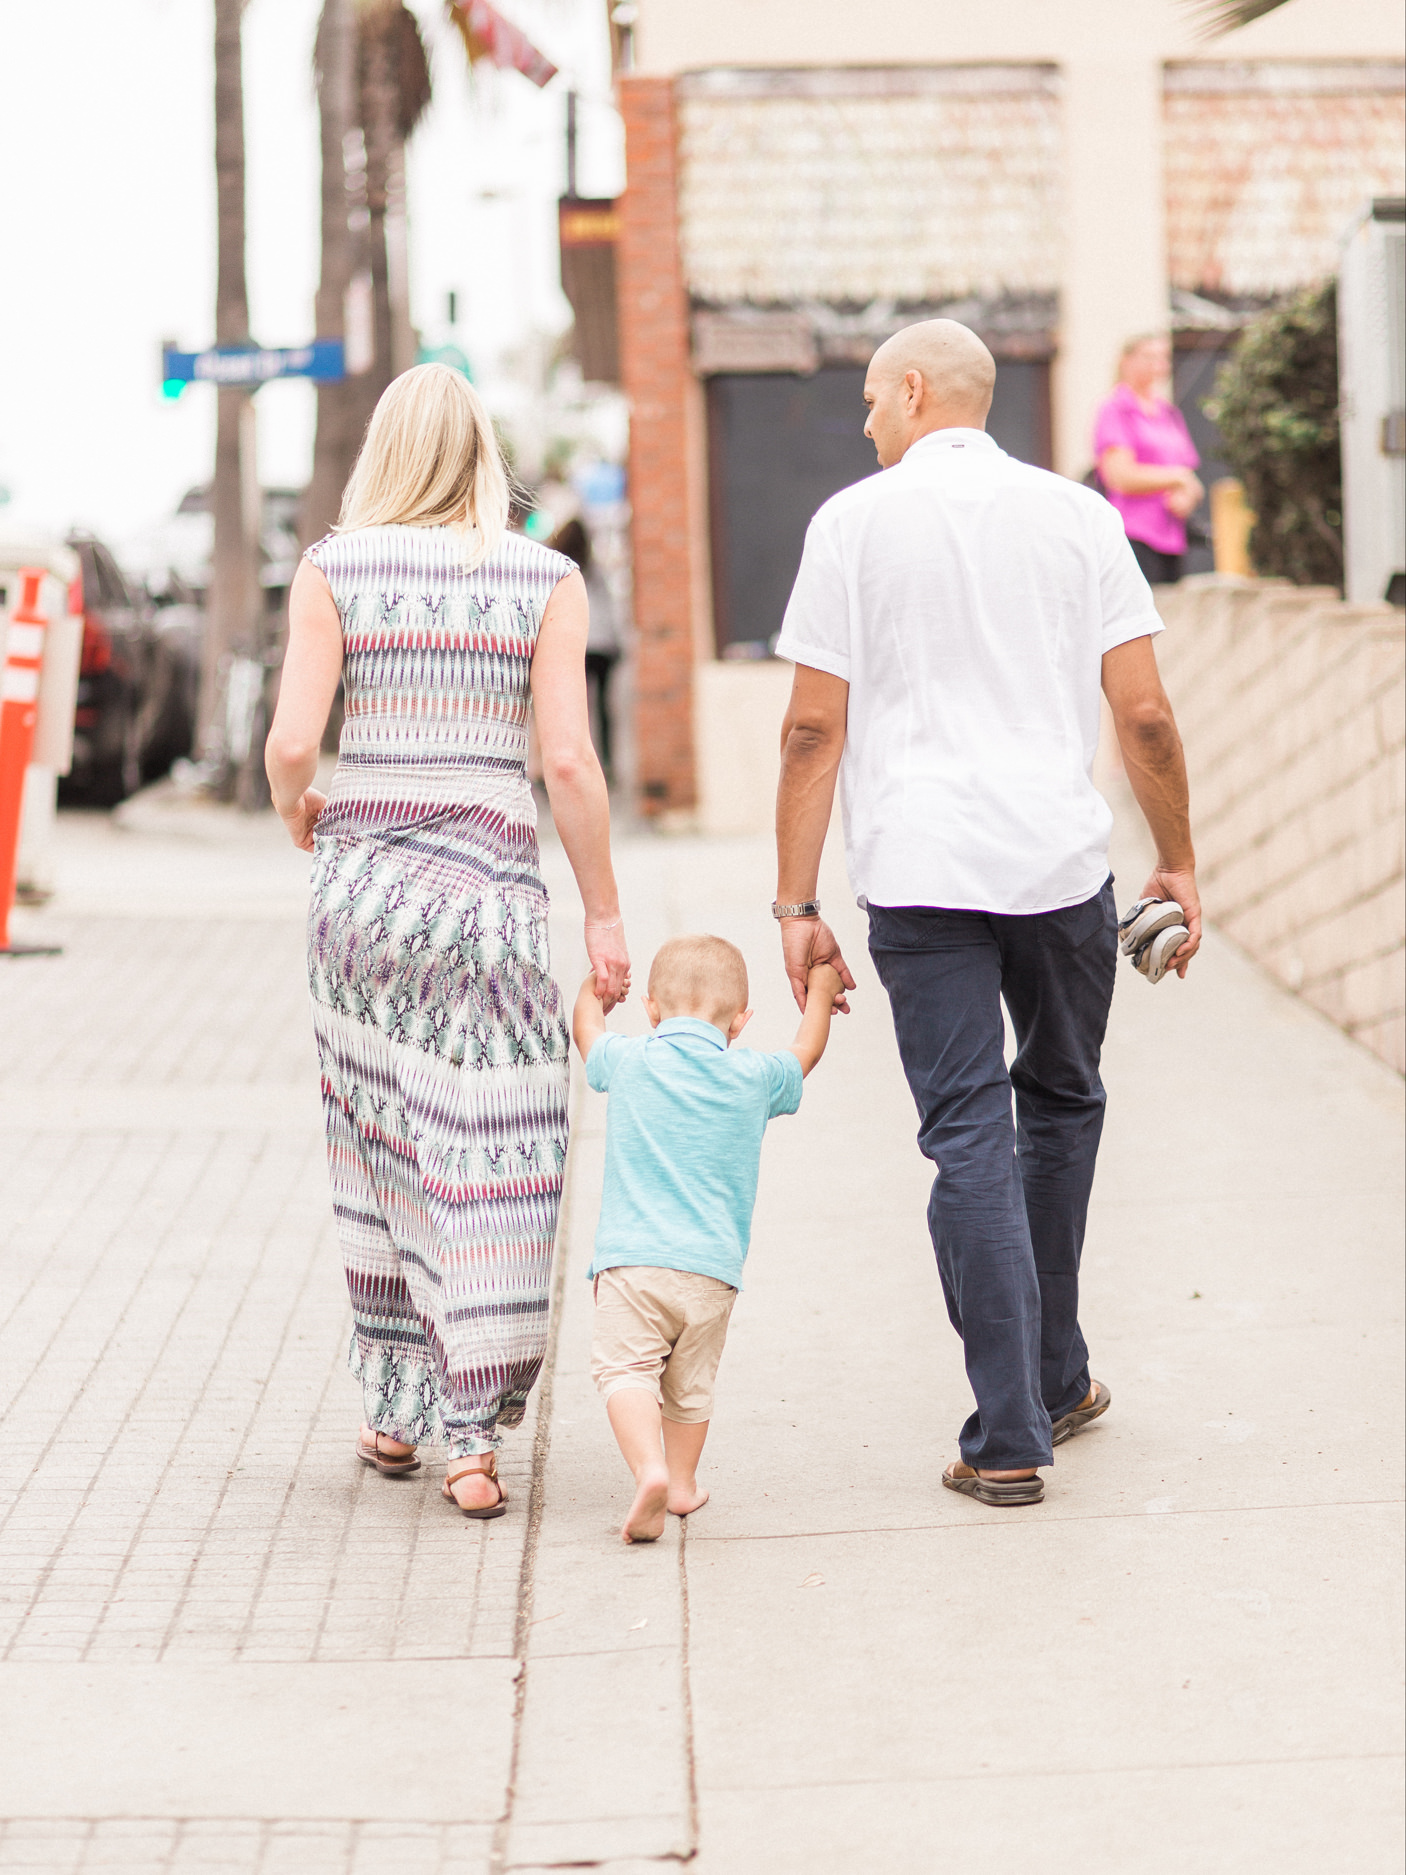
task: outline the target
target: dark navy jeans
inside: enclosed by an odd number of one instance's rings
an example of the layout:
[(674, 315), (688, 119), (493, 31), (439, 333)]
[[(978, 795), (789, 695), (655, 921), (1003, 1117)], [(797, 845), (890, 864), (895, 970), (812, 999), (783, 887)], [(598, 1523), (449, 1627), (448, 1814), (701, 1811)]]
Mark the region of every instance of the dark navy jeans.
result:
[[(1078, 1321), (1078, 1271), (1106, 1099), (1098, 1070), (1114, 979), (1117, 916), (1111, 877), (1096, 897), (1074, 907), (1025, 917), (928, 908), (869, 908), (871, 954), (891, 1004), (901, 1059), (919, 1114), (918, 1144), (937, 1169), (927, 1218), (950, 1318), (964, 1341), (966, 1369), (978, 1406), (960, 1432), (961, 1459), (968, 1465), (996, 1471), (1051, 1463), (1051, 1422), (1077, 1405), (1090, 1388), (1087, 1349)], [(1003, 998), (1019, 1048), (1008, 1074), (1004, 1059)]]

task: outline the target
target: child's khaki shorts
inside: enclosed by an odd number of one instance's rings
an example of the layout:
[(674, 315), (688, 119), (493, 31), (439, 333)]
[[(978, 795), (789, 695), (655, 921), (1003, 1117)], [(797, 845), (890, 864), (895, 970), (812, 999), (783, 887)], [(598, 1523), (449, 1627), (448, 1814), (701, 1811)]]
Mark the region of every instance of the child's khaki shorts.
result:
[(595, 1278), (595, 1309), (591, 1374), (603, 1400), (624, 1389), (646, 1390), (658, 1401), (665, 1419), (684, 1424), (705, 1422), (712, 1417), (713, 1387), (737, 1290), (730, 1285), (706, 1275), (647, 1266), (609, 1268)]

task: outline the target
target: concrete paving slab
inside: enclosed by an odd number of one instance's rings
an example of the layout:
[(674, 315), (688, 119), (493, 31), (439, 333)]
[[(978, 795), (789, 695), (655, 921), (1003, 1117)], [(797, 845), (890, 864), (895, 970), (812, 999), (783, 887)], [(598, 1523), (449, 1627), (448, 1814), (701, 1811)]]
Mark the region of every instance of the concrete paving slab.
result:
[[(1127, 1803), (1078, 1835), (1081, 1799), (1050, 1799), (1066, 1858), (1100, 1845), (1113, 1867), (1185, 1867), (1188, 1848), (1228, 1869), (1275, 1868), (1257, 1845), (1322, 1841), (1312, 1778), (1279, 1773), (1276, 1757), (1332, 1767), (1333, 1788), (1382, 1788), (1380, 1752), (1398, 1752), (1400, 1082), (1212, 937), (1189, 982), (1150, 987), (1121, 975), (1106, 1061), (1111, 1113), (1086, 1250), (1086, 1322), (1115, 1410), (1058, 1456), (1044, 1507), (1005, 1517), (940, 1490), (937, 1477), (970, 1404), (957, 1343), (945, 1320), (923, 1218), (929, 1182), (880, 991), (830, 854), (820, 886), (861, 986), (795, 1119), (769, 1130), (745, 1293), (735, 1313), (705, 1465), (714, 1500), (690, 1522), (688, 1651), (703, 1868), (732, 1874), (1031, 1866), (1041, 1844), (1037, 1806), (1017, 1804), (1010, 1833), (979, 1826), (1009, 1789), (1012, 1752), (1031, 1788), (1049, 1789), (1051, 1765), (1103, 1803), (1126, 1785)], [(710, 927), (741, 942), (752, 968), (756, 1044), (776, 1047), (794, 1027), (766, 913), (770, 856), (760, 843), (730, 851), (720, 870), (669, 847), (628, 879), (631, 939), (640, 962), (673, 930)], [(1337, 1826), (1337, 1845), (1371, 1868), (1399, 1842), (1389, 1807), (1374, 1799)], [(1187, 1814), (1160, 1865), (1134, 1859), (1168, 1807)], [(562, 1430), (586, 1465), (594, 1438), (585, 1422)], [(974, 1820), (938, 1859), (951, 1809)], [(1143, 873), (1136, 850), (1117, 859), (1135, 894)], [(1282, 1823), (1286, 1783), (1297, 1792), (1292, 1829)]]
[(541, 1521), (530, 1556), (530, 1596), (519, 1742), (505, 1849), (508, 1868), (615, 1865), (619, 1861), (686, 1858), (694, 1847), (687, 1710), (684, 1689), (685, 1634), (679, 1524), (674, 1519), (654, 1546), (625, 1546), (618, 1534), (633, 1488), (589, 1376), (592, 1291), (586, 1279), (598, 1207), (603, 1138), (598, 1104), (585, 1111), (579, 1074), (573, 1104), (573, 1162), (558, 1255), (558, 1335), (551, 1392), (550, 1436), (540, 1469)]
[[(903, 1782), (866, 1782), (712, 1793), (697, 1875), (733, 1875), (760, 1869), (775, 1875), (896, 1875), (897, 1871), (922, 1871), (924, 1875), (1012, 1875), (1016, 1871), (1082, 1868), (1138, 1875), (1320, 1875), (1323, 1870), (1352, 1868), (1355, 1875), (1387, 1875), (1400, 1866), (1399, 1769), (1391, 1760), (1379, 1759), (1129, 1770)], [(1352, 1819), (1351, 1839), (1376, 1839), (1378, 1851), (1344, 1853), (1344, 1819)]]
[[(1398, 1635), (1382, 1619), (1395, 1591), (1395, 1505), (1071, 1520), (1061, 1523), (956, 1524), (944, 1529), (690, 1544), (690, 1643), (698, 1780), (705, 1811), (709, 1789), (1084, 1769), (1234, 1761), (1252, 1737), (1257, 1758), (1337, 1758), (1401, 1750)], [(1070, 1724), (1071, 1712), (1099, 1714), (1094, 1731)]]
[[(8, 1817), (340, 1819), (458, 1823), (477, 1802), (495, 1811), (508, 1776), (517, 1668), (512, 1660), (458, 1661), (332, 1665), (46, 1665), (10, 1662), (0, 1667), (0, 1814)], [(473, 1777), (466, 1781), (439, 1752), (420, 1745), (428, 1724), (436, 1737), (473, 1741)], [(367, 1774), (377, 1761), (386, 1775)]]

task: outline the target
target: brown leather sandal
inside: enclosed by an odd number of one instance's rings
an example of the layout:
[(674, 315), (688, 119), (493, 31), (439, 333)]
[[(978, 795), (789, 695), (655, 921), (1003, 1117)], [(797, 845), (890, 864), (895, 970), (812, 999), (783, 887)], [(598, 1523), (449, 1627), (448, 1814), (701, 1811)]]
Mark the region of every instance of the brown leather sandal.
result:
[(1044, 1499), (1044, 1482), (1037, 1474), (1027, 1479), (1003, 1481), (985, 1478), (958, 1459), (944, 1470), (941, 1482), (947, 1488), (992, 1506), (1007, 1507), (1036, 1504)]
[(1107, 1411), (1111, 1401), (1111, 1390), (1096, 1380), (1091, 1382), (1090, 1394), (1085, 1397), (1087, 1401), (1052, 1423), (1052, 1445), (1058, 1446)]
[(414, 1451), (401, 1457), (381, 1452), (379, 1441), (383, 1435), (379, 1431), (373, 1434), (373, 1444), (367, 1445), (359, 1432), (355, 1448), (356, 1455), (364, 1463), (373, 1467), (384, 1476), (393, 1477), (407, 1475), (421, 1469), (421, 1461)]
[[(486, 1464), (473, 1459), (462, 1461), (446, 1470), (442, 1496), (449, 1501), (467, 1518), (478, 1520), (495, 1519), (505, 1514), (508, 1501), (497, 1478), (496, 1453), (489, 1453)], [(455, 1499), (451, 1487), (463, 1477), (480, 1473), (493, 1481), (498, 1489), (498, 1499), (493, 1505), (465, 1507)]]

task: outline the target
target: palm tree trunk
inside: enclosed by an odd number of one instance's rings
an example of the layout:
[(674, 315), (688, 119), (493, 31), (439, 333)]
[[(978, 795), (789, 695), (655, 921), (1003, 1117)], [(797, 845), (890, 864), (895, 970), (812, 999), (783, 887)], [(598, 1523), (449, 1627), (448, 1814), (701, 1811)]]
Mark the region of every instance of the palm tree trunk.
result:
[(373, 300), (374, 358), (368, 389), (372, 406), (394, 376), (392, 318), (386, 233), (388, 204), (397, 139), (398, 98), (394, 47), (391, 38), (391, 10), (384, 4), (364, 4), (361, 13), (361, 119), (365, 137), (369, 250)]
[[(202, 758), (219, 767), (226, 763), (223, 698), (229, 656), (255, 649), (260, 597), (257, 575), (259, 508), (252, 393), (223, 387), (217, 391), (217, 429), (212, 501), (214, 532), (211, 579), (201, 670), (198, 747)], [(241, 345), (250, 343), (245, 263), (245, 187), (241, 23), (244, 0), (215, 0), (215, 148), (217, 195), (217, 237), (216, 344)]]
[[(350, 218), (363, 204), (352, 199), (347, 161), (348, 144), (358, 126), (357, 75), (357, 26), (354, 0), (324, 0), (317, 38), (316, 56), (321, 135), (321, 271), (314, 312), (318, 337), (345, 337), (345, 301), (361, 247), (361, 231), (352, 229)], [(319, 386), (312, 475), (299, 522), (305, 546), (321, 538), (334, 523), (368, 412), (364, 387), (356, 378)]]

